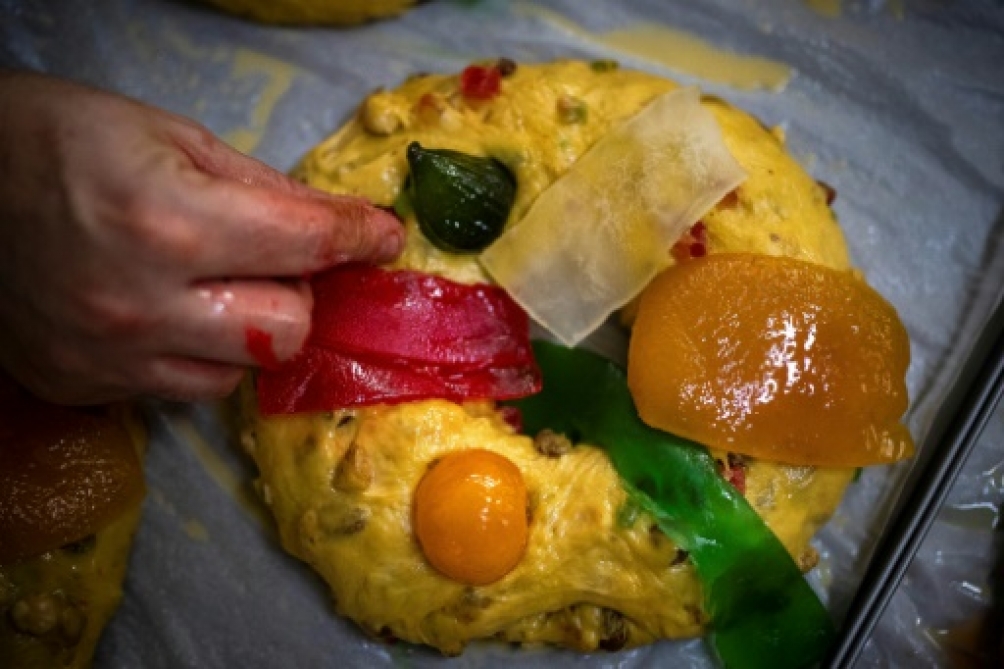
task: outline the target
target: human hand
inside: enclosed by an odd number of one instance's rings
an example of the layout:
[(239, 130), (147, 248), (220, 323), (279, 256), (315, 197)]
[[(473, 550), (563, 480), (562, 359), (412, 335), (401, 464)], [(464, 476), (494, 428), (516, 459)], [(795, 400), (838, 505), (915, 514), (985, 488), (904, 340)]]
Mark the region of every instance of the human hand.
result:
[(127, 99), (36, 74), (0, 72), (0, 365), (42, 399), (77, 404), (111, 401), (145, 393), (176, 400), (208, 399), (230, 393), (248, 365), (266, 365), (292, 356), (302, 346), (309, 329), (312, 298), (304, 277), (346, 260), (386, 261), (399, 254), (404, 234), (397, 219), (357, 198), (333, 197), (312, 189), (229, 147), (193, 121)]

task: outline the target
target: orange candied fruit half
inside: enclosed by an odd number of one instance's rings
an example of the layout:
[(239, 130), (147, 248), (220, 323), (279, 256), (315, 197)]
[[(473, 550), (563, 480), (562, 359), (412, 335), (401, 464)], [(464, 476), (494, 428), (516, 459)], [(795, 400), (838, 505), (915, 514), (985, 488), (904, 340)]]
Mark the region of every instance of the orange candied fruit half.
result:
[(416, 490), (413, 505), (413, 523), (418, 540), (424, 554), (435, 569), (451, 579), (470, 585), (485, 585), (501, 579), (519, 563), (525, 551), (528, 538), (527, 491), (520, 469), (505, 456), (486, 449), (475, 448), (450, 453), (434, 463), (421, 480)]
[(0, 543), (0, 564), (13, 563), (83, 539), (101, 529), (139, 501), (145, 492), (141, 463), (130, 435), (120, 423), (99, 409), (89, 410), (52, 405), (32, 397), (5, 379), (0, 379)]
[(908, 404), (905, 376), (910, 357), (908, 336), (893, 307), (854, 273), (789, 258), (750, 254), (720, 254), (679, 264), (664, 271), (643, 291), (629, 349), (628, 383), (641, 417), (649, 425), (706, 445), (767, 460), (799, 465), (848, 467), (887, 463), (913, 455), (914, 445), (909, 432), (900, 422)]

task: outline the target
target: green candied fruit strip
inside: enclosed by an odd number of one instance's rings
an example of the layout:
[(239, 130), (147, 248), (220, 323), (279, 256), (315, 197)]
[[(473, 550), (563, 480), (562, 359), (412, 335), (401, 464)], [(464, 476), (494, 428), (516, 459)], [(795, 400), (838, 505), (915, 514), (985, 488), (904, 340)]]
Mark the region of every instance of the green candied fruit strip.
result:
[(734, 669), (778, 669), (810, 666), (821, 659), (835, 633), (829, 615), (786, 550), (743, 496), (718, 474), (713, 459), (703, 446), (647, 426), (638, 416), (622, 370), (607, 359), (587, 351), (536, 341), (533, 348), (543, 376), (543, 392), (512, 403), (520, 408), (525, 431), (530, 435), (547, 428), (604, 449), (633, 499), (654, 517), (662, 531), (689, 554), (704, 588), (705, 607), (711, 619), (710, 642), (725, 666)]

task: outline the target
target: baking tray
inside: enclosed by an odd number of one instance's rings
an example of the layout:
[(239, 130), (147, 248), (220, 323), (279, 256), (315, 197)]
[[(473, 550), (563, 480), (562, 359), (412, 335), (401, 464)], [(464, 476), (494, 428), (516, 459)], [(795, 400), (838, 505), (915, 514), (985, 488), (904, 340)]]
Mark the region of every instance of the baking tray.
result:
[[(784, 129), (792, 152), (812, 174), (837, 188), (836, 211), (847, 234), (853, 261), (898, 309), (911, 335), (913, 360), (907, 379), (913, 401), (907, 421), (922, 447), (915, 462), (866, 470), (815, 543), (823, 559), (810, 577), (838, 621), (869, 628), (840, 642), (858, 666), (935, 666), (948, 664), (946, 648), (962, 643), (955, 631), (988, 611), (1004, 481), (1004, 419), (1001, 411), (986, 418), (986, 434), (966, 462), (958, 461), (948, 479), (960, 476), (940, 513), (905, 545), (894, 525), (882, 532), (923, 472), (943, 468), (945, 449), (961, 455), (974, 440), (952, 438), (951, 424), (968, 394), (980, 392), (964, 365), (979, 340), (1004, 287), (1004, 162), (1004, 81), (1004, 12), (999, 2), (763, 0), (672, 3), (656, 0), (578, 3), (573, 0), (428, 2), (399, 18), (349, 30), (264, 27), (219, 14), (194, 3), (165, 0), (33, 0), (0, 0), (0, 63), (41, 70), (124, 93), (197, 119), (242, 150), (284, 170), (347, 119), (367, 91), (395, 85), (415, 71), (457, 71), (474, 58), (505, 56), (520, 61), (602, 57), (697, 85)], [(701, 641), (666, 642), (633, 651), (585, 656), (561, 650), (511, 650), (485, 643), (452, 660), (406, 644), (387, 645), (368, 640), (335, 614), (321, 580), (278, 548), (272, 525), (252, 492), (253, 469), (234, 442), (226, 417), (216, 405), (147, 404), (153, 438), (146, 465), (149, 489), (122, 605), (97, 651), (97, 668), (137, 667), (532, 666), (713, 666)], [(878, 608), (861, 599), (875, 584), (864, 576), (890, 570), (891, 558), (918, 552), (893, 578), (895, 590), (881, 594)], [(883, 535), (897, 540), (879, 553), (881, 564), (871, 560)]]

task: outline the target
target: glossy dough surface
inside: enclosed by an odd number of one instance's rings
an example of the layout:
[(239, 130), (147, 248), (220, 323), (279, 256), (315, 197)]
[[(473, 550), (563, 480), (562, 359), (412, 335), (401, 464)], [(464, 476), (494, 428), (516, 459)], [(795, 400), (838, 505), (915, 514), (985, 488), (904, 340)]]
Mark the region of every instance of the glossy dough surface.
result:
[[(705, 622), (699, 583), (686, 557), (642, 514), (632, 511), (617, 476), (603, 452), (582, 444), (559, 454), (512, 430), (488, 402), (457, 404), (436, 400), (350, 411), (266, 418), (257, 415), (250, 385), (243, 387), (244, 443), (260, 469), (259, 489), (276, 518), (284, 548), (316, 569), (331, 586), (338, 610), (371, 634), (433, 645), (448, 654), (460, 653), (467, 642), (480, 638), (561, 645), (584, 651), (619, 648), (702, 633)], [(522, 65), (502, 80), (502, 94), (491, 101), (470, 101), (458, 93), (458, 76), (415, 76), (396, 90), (375, 92), (362, 104), (355, 119), (308, 154), (297, 169), (299, 178), (330, 192), (360, 194), (388, 207), (395, 202), (407, 174), (405, 150), (410, 142), (498, 158), (516, 175), (518, 187), (512, 222), (602, 134), (675, 84), (651, 75), (575, 62)], [(526, 483), (531, 517), (525, 557), (502, 580), (474, 588), (449, 579), (430, 567), (411, 529), (413, 492), (432, 461), (450, 452), (478, 447), (499, 452), (518, 466)], [(708, 253), (739, 251), (784, 255), (843, 269), (848, 263), (844, 240), (827, 204), (827, 193), (788, 156), (780, 139), (752, 117), (716, 99), (703, 100), (720, 124), (727, 146), (749, 174), (748, 180), (704, 217)], [(853, 471), (746, 462), (746, 496), (804, 570), (812, 567), (817, 557), (807, 542), (837, 506)], [(409, 217), (407, 250), (395, 266), (421, 270), (468, 282), (488, 280), (474, 257), (446, 254), (429, 245)], [(585, 104), (588, 113), (572, 124), (560, 112), (570, 98)], [(713, 453), (727, 467), (727, 453)]]

